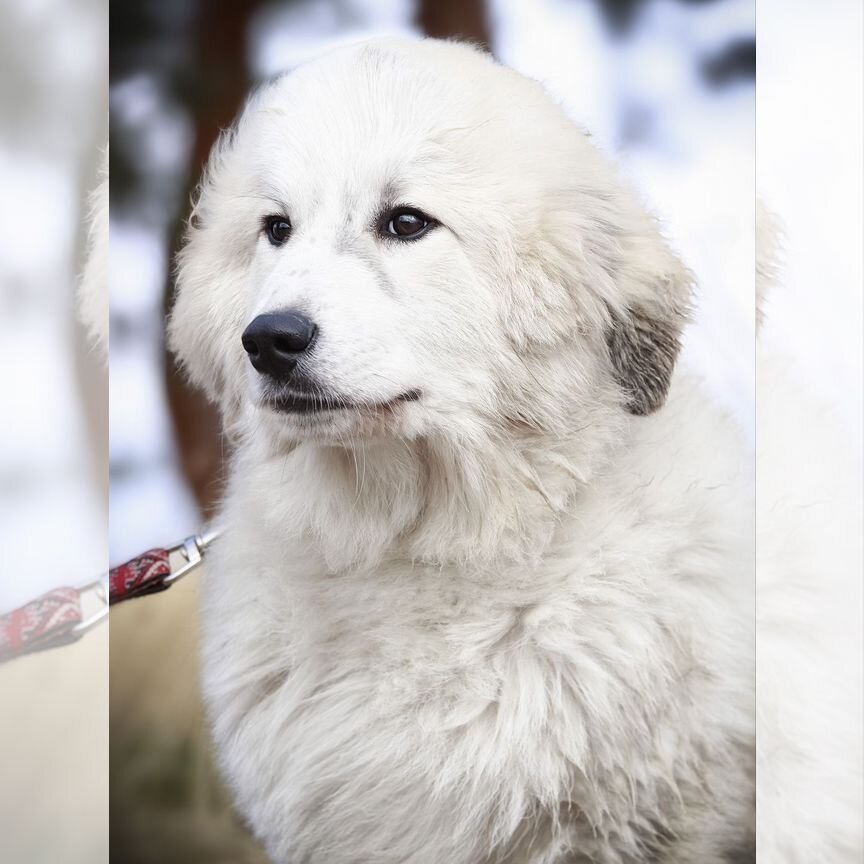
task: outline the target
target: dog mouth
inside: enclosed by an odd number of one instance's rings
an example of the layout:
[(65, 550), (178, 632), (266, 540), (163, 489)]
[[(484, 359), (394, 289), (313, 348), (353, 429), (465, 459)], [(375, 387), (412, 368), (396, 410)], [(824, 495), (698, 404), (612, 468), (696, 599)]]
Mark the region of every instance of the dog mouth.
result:
[(297, 415), (322, 415), (327, 413), (352, 411), (371, 414), (387, 414), (400, 404), (419, 400), (421, 395), (418, 390), (412, 389), (386, 401), (376, 402), (365, 400), (352, 400), (324, 392), (314, 392), (290, 391), (267, 394), (263, 400), (264, 405), (277, 413)]

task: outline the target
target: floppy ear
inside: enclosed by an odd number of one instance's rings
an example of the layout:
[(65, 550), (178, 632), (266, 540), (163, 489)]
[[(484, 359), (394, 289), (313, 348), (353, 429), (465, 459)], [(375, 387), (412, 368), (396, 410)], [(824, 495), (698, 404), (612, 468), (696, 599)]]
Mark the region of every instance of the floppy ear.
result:
[[(694, 277), (663, 238), (659, 225), (627, 183), (623, 182), (610, 162), (580, 132), (569, 139), (564, 173), (580, 180), (557, 187), (548, 199), (542, 223), (544, 271), (552, 284), (564, 283), (577, 307), (578, 320), (592, 331), (608, 368), (623, 396), (622, 405), (632, 415), (647, 415), (661, 407), (667, 395), (680, 346), (680, 337), (689, 315)], [(543, 296), (535, 286), (534, 297)]]
[(605, 336), (612, 372), (625, 397), (624, 406), (630, 414), (647, 415), (659, 409), (665, 401), (680, 348), (682, 331), (690, 316), (693, 285), (693, 275), (663, 238), (656, 221), (631, 194), (625, 191), (615, 199), (620, 206), (616, 212), (608, 214), (604, 224), (611, 224), (614, 242), (606, 244), (602, 270), (611, 275), (614, 292), (604, 295), (608, 314)]
[(246, 366), (239, 346), (244, 317), (251, 251), (254, 247), (257, 219), (247, 196), (234, 193), (239, 183), (235, 175), (244, 168), (233, 156), (234, 128), (221, 135), (210, 156), (187, 227), (184, 244), (175, 261), (175, 296), (167, 327), (168, 345), (190, 381), (220, 407), (226, 427), (237, 414)]
[(666, 397), (680, 346), (680, 335), (686, 317), (683, 311), (675, 310), (650, 313), (634, 306), (622, 314), (611, 310), (611, 325), (606, 337), (615, 377), (627, 394), (625, 405), (630, 414), (647, 415), (661, 407)]

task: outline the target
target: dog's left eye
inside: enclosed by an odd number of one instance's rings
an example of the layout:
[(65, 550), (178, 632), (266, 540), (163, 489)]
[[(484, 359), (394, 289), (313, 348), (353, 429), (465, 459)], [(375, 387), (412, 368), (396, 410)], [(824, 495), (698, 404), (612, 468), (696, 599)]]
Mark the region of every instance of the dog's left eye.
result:
[(286, 217), (278, 216), (267, 216), (264, 221), (264, 226), (267, 237), (271, 244), (278, 246), (283, 244), (289, 237), (291, 230), (291, 226), (290, 222)]
[(415, 208), (400, 207), (389, 212), (382, 221), (383, 230), (388, 235), (403, 240), (416, 240), (424, 234), (435, 224), (435, 220)]

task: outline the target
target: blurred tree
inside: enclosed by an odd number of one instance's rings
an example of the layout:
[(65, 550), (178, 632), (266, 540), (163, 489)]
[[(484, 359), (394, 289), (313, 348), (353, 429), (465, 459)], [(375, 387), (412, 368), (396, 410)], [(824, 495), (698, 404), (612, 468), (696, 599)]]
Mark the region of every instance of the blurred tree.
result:
[(438, 38), (457, 38), (474, 42), (490, 51), (490, 40), (486, 4), (483, 0), (422, 0), (418, 5), (418, 24), (425, 35)]
[[(109, 79), (112, 88), (139, 75), (146, 75), (171, 99), (181, 104), (185, 102), (193, 67), (191, 55), (191, 25), (198, 11), (198, 0), (180, 4), (167, 3), (162, 0), (112, 2), (110, 21)], [(109, 119), (111, 147), (110, 162), (110, 193), (112, 214), (121, 214), (129, 208), (139, 215), (150, 207), (141, 203), (164, 195), (159, 178), (148, 175), (140, 145), (121, 112), (112, 112)]]
[[(642, 10), (648, 5), (649, 0), (596, 0), (611, 33), (617, 37), (625, 37), (629, 34)], [(703, 5), (723, 1), (721, 0), (677, 0), (683, 5)]]
[(734, 39), (724, 46), (720, 50), (703, 60), (701, 71), (704, 79), (711, 86), (717, 88), (743, 81), (755, 81), (756, 73), (756, 41), (752, 38)]
[(644, 4), (644, 0), (597, 0), (610, 31), (616, 36), (623, 36), (628, 33), (640, 10)]

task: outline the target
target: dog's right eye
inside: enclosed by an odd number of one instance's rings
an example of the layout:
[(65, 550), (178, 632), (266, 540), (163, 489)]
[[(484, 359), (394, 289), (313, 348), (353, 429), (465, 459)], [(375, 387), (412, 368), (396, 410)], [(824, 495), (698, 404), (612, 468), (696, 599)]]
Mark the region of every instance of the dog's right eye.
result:
[(264, 221), (264, 229), (269, 241), (275, 246), (279, 246), (286, 242), (291, 232), (291, 225), (289, 220), (283, 216), (267, 216)]
[(379, 229), (384, 236), (396, 238), (405, 241), (412, 241), (418, 239), (438, 223), (435, 220), (415, 208), (402, 206), (387, 213), (381, 219)]

